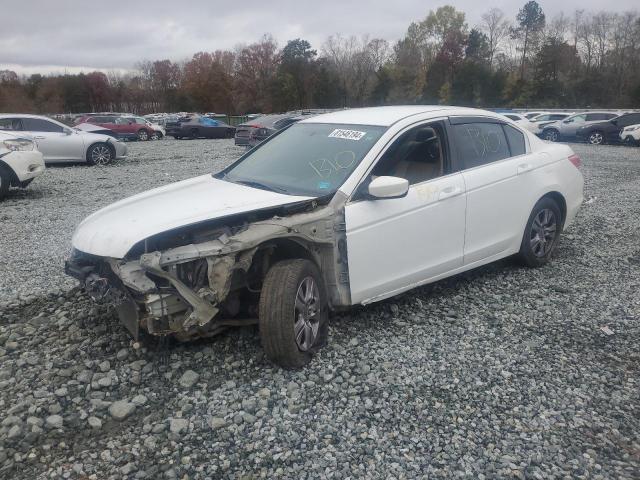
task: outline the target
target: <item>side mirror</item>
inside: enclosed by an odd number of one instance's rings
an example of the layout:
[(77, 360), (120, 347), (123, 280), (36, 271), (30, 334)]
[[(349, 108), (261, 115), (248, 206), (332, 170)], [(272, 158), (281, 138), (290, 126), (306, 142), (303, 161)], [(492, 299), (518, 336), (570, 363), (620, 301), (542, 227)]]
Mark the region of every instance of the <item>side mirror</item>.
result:
[(566, 124), (574, 122), (574, 119), (566, 119), (568, 120), (565, 120), (562, 122)]
[(614, 125), (618, 125), (618, 121), (614, 119), (609, 121)]
[(383, 199), (400, 198), (406, 196), (408, 192), (409, 186), (408, 180), (402, 178), (389, 176), (380, 176), (371, 181), (368, 187), (368, 193), (371, 198), (376, 199)]
[(63, 129), (63, 133), (66, 135), (71, 135), (73, 132), (73, 130), (69, 128), (64, 127), (66, 128)]

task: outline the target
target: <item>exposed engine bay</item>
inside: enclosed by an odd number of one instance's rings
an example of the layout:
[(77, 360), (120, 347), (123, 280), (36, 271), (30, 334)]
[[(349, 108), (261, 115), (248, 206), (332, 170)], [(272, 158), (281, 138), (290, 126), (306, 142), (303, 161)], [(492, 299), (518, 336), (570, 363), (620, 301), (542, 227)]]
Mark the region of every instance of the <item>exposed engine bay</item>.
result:
[(65, 271), (80, 281), (81, 285), (96, 302), (114, 305), (121, 321), (136, 340), (141, 328), (153, 335), (171, 335), (182, 341), (215, 335), (229, 327), (257, 323), (257, 306), (263, 278), (273, 263), (288, 258), (307, 258), (318, 266), (324, 277), (330, 308), (337, 308), (350, 305), (349, 281), (344, 220), (344, 199), (340, 193), (324, 202), (320, 199), (228, 217), (185, 227), (155, 235), (137, 244), (122, 259), (93, 256), (75, 249), (65, 265)]

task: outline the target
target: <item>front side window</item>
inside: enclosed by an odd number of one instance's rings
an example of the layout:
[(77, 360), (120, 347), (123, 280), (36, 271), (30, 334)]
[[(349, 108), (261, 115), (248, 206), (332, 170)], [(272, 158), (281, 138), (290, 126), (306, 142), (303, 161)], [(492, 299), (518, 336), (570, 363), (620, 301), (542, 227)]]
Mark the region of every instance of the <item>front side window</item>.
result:
[(21, 120), (18, 118), (0, 118), (0, 130), (22, 131), (23, 130)]
[(444, 131), (442, 125), (438, 123), (433, 123), (415, 127), (404, 133), (386, 150), (372, 171), (372, 176), (392, 176), (407, 179), (410, 185), (416, 184), (436, 178), (443, 175), (445, 166), (445, 150)]
[(25, 131), (44, 132), (54, 132), (63, 133), (63, 127), (56, 124), (43, 119), (31, 118), (22, 119)]
[(142, 125), (146, 125), (147, 122), (144, 119), (140, 118), (135, 118), (135, 123), (138, 124)]
[(453, 134), (461, 170), (472, 168), (510, 157), (510, 151), (504, 131), (501, 124), (495, 123), (470, 123), (462, 124), (452, 125)]
[(584, 114), (580, 114), (582, 115), (577, 115), (570, 117), (569, 117), (566, 119), (567, 123), (578, 122), (578, 123), (583, 122), (586, 120), (589, 120), (589, 116)]
[(199, 119), (199, 123), (206, 126), (218, 126), (218, 122), (217, 121), (210, 118), (205, 117), (202, 117)]
[(550, 120), (561, 120), (567, 117), (567, 115), (565, 114), (553, 114), (555, 115), (550, 115)]
[(249, 152), (233, 165), (219, 173), (215, 177), (231, 182), (248, 185), (293, 195), (325, 196), (334, 193), (347, 179), (384, 132), (387, 127), (359, 125), (307, 123), (298, 123), (271, 138)]

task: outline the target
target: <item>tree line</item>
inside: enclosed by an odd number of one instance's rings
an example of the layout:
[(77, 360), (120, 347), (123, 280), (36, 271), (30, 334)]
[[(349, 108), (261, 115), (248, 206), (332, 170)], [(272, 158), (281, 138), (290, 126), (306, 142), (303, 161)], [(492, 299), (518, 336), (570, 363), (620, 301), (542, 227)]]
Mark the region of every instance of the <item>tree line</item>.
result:
[(299, 38), (288, 41), (281, 49), (271, 35), (265, 35), (258, 42), (228, 50), (195, 53), (191, 59), (181, 62), (168, 60), (142, 61), (129, 73), (99, 72), (74, 74), (18, 76), (14, 71), (0, 71), (0, 111), (54, 113), (60, 112), (123, 111), (141, 113), (180, 111), (196, 111), (234, 114), (283, 111), (307, 108), (333, 108), (396, 104), (445, 104), (486, 107), (585, 108), (640, 107), (640, 14), (636, 11), (621, 13), (576, 11), (569, 16), (562, 13), (549, 20), (538, 3), (533, 0), (523, 6), (514, 19), (509, 19), (499, 8), (492, 8), (483, 14), (478, 25), (469, 26), (464, 12), (447, 5), (431, 11), (421, 20), (411, 23), (402, 38), (393, 44), (382, 38), (332, 35), (316, 50), (308, 41)]

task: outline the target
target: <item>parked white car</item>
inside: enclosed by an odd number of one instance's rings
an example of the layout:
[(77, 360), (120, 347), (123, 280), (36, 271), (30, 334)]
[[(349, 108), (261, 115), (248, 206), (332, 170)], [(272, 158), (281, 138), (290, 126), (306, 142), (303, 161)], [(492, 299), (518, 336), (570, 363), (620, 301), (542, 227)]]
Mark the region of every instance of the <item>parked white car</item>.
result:
[(627, 126), (620, 132), (620, 137), (622, 141), (630, 145), (636, 145), (640, 146), (640, 123), (635, 125)]
[(521, 127), (535, 134), (539, 133), (539, 127), (528, 119), (522, 115), (513, 113), (503, 113), (502, 115), (512, 120)]
[(95, 165), (106, 165), (117, 159), (124, 159), (127, 154), (127, 146), (110, 136), (101, 134), (96, 134), (69, 127), (55, 120), (41, 116), (22, 114), (1, 114), (0, 119), (0, 130), (16, 132), (20, 132), (20, 136), (27, 136), (35, 141), (44, 158), (45, 163), (66, 162), (85, 162)]
[(182, 340), (215, 334), (231, 326), (259, 323), (263, 347), (269, 359), (285, 367), (301, 367), (326, 340), (328, 312), (359, 304), (369, 304), (422, 285), (516, 254), (524, 264), (535, 268), (548, 263), (563, 229), (572, 223), (583, 199), (583, 177), (578, 168), (580, 160), (567, 145), (547, 143), (495, 113), (475, 109), (432, 106), (407, 106), (354, 109), (313, 116), (278, 132), (218, 174), (208, 174), (149, 191), (112, 204), (83, 220), (72, 237), (73, 251), (64, 268), (75, 277), (94, 299), (114, 304), (122, 322), (136, 338), (141, 327), (153, 335), (173, 335)]
[(42, 153), (37, 150), (35, 143), (31, 140), (12, 133), (0, 131), (0, 199), (5, 197), (10, 187), (16, 187), (25, 188), (38, 176), (44, 173), (45, 167)]

